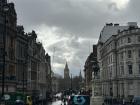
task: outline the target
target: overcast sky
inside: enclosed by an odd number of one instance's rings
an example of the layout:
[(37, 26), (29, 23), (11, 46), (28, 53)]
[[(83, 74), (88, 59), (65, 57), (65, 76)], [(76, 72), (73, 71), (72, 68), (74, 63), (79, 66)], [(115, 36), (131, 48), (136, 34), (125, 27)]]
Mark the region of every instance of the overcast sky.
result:
[(78, 75), (81, 68), (82, 72), (83, 70), (85, 61), (88, 56), (92, 50), (92, 45), (97, 43), (99, 35), (101, 30), (105, 24), (106, 23), (111, 23), (109, 22), (118, 23), (124, 25), (128, 22), (140, 22), (140, 11), (139, 13), (140, 8), (139, 3), (140, 5), (140, 0), (8, 0), (14, 2), (16, 8), (18, 20), (18, 24), (23, 25), (25, 29), (26, 33), (32, 30), (36, 31), (38, 35), (38, 40), (42, 42), (46, 50), (50, 55), (50, 56), (55, 59), (52, 59), (53, 71), (62, 75), (66, 60), (68, 61), (69, 68), (72, 74), (74, 75)]

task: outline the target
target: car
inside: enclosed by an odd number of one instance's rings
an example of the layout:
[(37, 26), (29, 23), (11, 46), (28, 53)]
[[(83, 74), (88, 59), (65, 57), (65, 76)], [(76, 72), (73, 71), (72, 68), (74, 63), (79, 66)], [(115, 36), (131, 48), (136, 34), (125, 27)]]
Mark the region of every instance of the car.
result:
[(135, 96), (132, 101), (132, 105), (140, 105), (140, 96)]
[(68, 104), (69, 105), (90, 105), (90, 96), (88, 95), (71, 95), (70, 97), (69, 95)]

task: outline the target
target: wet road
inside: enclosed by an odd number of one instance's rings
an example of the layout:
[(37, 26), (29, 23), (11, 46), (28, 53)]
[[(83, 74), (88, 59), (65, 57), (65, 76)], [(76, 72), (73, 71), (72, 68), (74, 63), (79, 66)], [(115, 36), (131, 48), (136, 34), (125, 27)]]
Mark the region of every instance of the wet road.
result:
[[(50, 105), (63, 105), (65, 104), (61, 101), (56, 101), (49, 104)], [(66, 103), (66, 105), (67, 105), (67, 104)]]

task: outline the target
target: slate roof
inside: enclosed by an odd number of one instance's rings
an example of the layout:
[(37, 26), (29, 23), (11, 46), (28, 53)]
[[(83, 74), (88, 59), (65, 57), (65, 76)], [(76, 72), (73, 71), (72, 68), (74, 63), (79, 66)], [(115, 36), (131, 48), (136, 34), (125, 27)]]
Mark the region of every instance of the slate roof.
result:
[(108, 41), (106, 40), (108, 39), (113, 35), (117, 35), (119, 31), (122, 32), (120, 31), (126, 30), (130, 27), (128, 26), (119, 26), (119, 24), (113, 25), (112, 23), (110, 24), (105, 24), (107, 25), (103, 27), (105, 28), (103, 28), (100, 34), (99, 41), (100, 42), (104, 43), (104, 42)]

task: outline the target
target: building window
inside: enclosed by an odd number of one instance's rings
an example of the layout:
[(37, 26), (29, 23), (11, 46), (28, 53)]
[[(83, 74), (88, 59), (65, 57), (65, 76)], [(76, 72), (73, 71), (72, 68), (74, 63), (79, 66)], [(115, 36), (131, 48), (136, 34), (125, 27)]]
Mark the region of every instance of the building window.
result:
[(31, 80), (37, 80), (37, 73), (35, 71), (31, 71)]
[(14, 74), (15, 76), (15, 70), (14, 66), (11, 65), (9, 68), (9, 74), (13, 76)]
[(121, 37), (121, 44), (123, 44), (123, 39)]
[(110, 55), (110, 63), (112, 63), (112, 55)]
[(140, 59), (140, 48), (138, 51), (138, 56)]
[(119, 40), (117, 44), (118, 46), (119, 48)]
[(132, 64), (129, 64), (128, 66), (128, 70), (129, 74), (133, 74), (132, 68)]
[(1, 32), (0, 35), (1, 33), (0, 38), (0, 43), (3, 43), (3, 34)]
[(121, 75), (124, 75), (124, 66), (122, 64), (120, 68), (121, 72)]
[(120, 58), (122, 61), (124, 57), (123, 56), (123, 52), (121, 52), (120, 54)]
[(132, 56), (132, 51), (130, 50), (128, 50), (128, 58), (131, 58)]
[(138, 67), (139, 73), (140, 75), (140, 63)]
[(112, 76), (112, 65), (110, 68), (110, 80)]
[(128, 37), (128, 43), (131, 43), (131, 39), (132, 38)]
[(3, 55), (3, 50), (5, 49), (1, 48), (0, 49), (0, 59), (1, 59)]
[(0, 63), (0, 76), (2, 74), (3, 68), (3, 63)]
[(140, 36), (138, 36), (137, 40), (138, 38), (138, 42), (140, 42)]
[(129, 82), (128, 84), (128, 88), (129, 90), (133, 90), (134, 89), (133, 84), (133, 82)]

